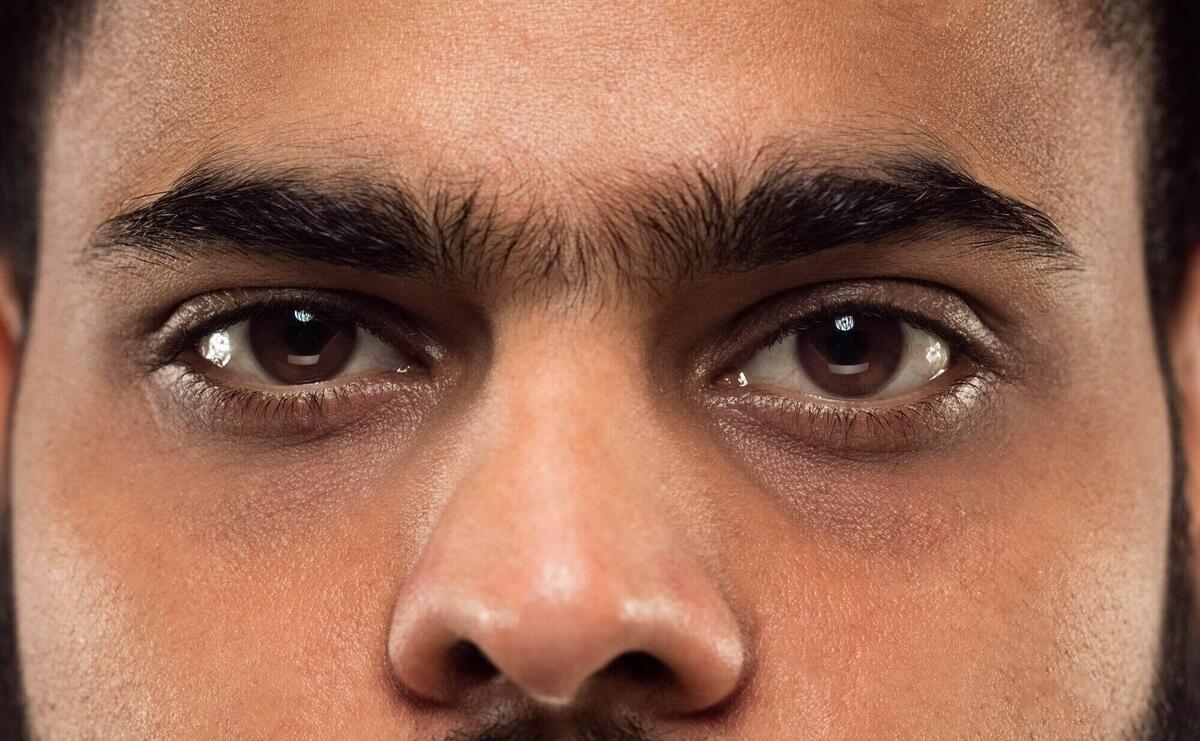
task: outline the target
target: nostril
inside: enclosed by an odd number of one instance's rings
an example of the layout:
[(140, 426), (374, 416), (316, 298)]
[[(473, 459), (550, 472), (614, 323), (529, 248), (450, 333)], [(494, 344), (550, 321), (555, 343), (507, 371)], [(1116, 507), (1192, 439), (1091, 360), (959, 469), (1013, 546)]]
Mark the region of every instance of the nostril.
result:
[(481, 684), (488, 681), (498, 675), (499, 671), (475, 643), (465, 640), (460, 640), (449, 649), (447, 658), (452, 672), (455, 677), (469, 684)]
[(601, 670), (601, 674), (645, 687), (656, 687), (661, 688), (677, 683), (676, 673), (660, 659), (645, 651), (634, 651), (620, 654)]

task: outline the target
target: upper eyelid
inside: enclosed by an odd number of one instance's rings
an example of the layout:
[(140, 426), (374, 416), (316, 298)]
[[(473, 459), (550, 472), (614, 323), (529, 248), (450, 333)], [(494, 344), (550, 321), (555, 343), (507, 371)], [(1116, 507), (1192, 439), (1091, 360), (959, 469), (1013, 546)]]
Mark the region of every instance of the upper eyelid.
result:
[[(885, 281), (850, 281), (806, 288), (802, 293), (772, 297), (753, 306), (735, 319), (731, 338), (714, 358), (709, 359), (705, 375), (714, 378), (792, 333), (812, 324), (825, 316), (842, 311), (865, 311), (898, 318), (937, 335), (951, 344), (951, 350), (987, 366), (1002, 376), (1007, 365), (1000, 342), (966, 300), (950, 289), (889, 279)], [(956, 321), (948, 317), (940, 319), (930, 311), (922, 312), (897, 300), (886, 300), (879, 295), (891, 285), (902, 287), (906, 292), (923, 295), (926, 303), (952, 303), (961, 311)]]
[[(383, 341), (400, 345), (424, 364), (438, 361), (441, 357), (423, 345), (429, 338), (400, 308), (393, 305), (384, 308), (382, 299), (338, 291), (285, 288), (249, 289), (219, 291), (194, 297), (176, 307), (153, 335), (145, 363), (150, 371), (174, 362), (205, 335), (244, 321), (269, 308), (302, 303), (311, 304), (324, 311), (335, 313), (377, 336)], [(418, 336), (422, 342), (409, 341)]]
[(892, 318), (904, 321), (918, 328), (934, 334), (948, 342), (954, 351), (969, 351), (970, 338), (963, 337), (961, 331), (953, 327), (949, 327), (926, 316), (897, 307), (871, 304), (848, 304), (842, 307), (828, 307), (782, 325), (777, 332), (759, 346), (759, 350), (769, 347), (789, 336), (813, 327), (822, 321), (840, 313), (851, 313)]

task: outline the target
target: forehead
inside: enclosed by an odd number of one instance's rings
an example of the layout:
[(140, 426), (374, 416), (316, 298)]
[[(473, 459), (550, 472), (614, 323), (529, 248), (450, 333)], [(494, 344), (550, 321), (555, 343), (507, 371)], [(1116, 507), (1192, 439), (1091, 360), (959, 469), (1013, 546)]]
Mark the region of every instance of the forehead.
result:
[(92, 214), (73, 205), (63, 218), (96, 224), (134, 195), (158, 191), (200, 158), (227, 150), (271, 150), (314, 161), (383, 156), (404, 177), (436, 171), (445, 177), (490, 175), (499, 185), (576, 195), (570, 186), (600, 176), (619, 177), (625, 169), (695, 158), (718, 159), (783, 138), (829, 149), (858, 147), (864, 140), (902, 145), (909, 136), (933, 141), (966, 160), (982, 178), (1058, 210), (1072, 199), (1097, 199), (1095, 173), (1128, 170), (1107, 153), (1115, 126), (1134, 136), (1138, 126), (1120, 83), (1075, 19), (1078, 9), (1056, 2), (935, 1), (582, 3), (410, 2), (287, 3), (264, 0), (222, 3), (121, 1), (102, 3), (77, 63), (54, 101), (48, 164), (88, 161), (87, 173), (69, 167), (61, 174), (91, 192)]

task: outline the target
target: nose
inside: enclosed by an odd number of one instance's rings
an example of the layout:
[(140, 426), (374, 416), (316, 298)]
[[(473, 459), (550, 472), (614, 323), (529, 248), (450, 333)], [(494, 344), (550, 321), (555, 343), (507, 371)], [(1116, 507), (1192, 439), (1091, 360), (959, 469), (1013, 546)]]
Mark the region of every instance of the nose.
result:
[(720, 704), (737, 687), (744, 660), (735, 627), (715, 606), (701, 603), (711, 596), (692, 592), (682, 583), (676, 593), (647, 596), (604, 579), (608, 584), (590, 583), (571, 567), (546, 563), (535, 580), (491, 588), (479, 582), (425, 587), (422, 595), (413, 595), (395, 617), (390, 653), (396, 677), (413, 694), (435, 702), (455, 702), (481, 686), (507, 684), (531, 700), (552, 707), (585, 702), (645, 706), (649, 701), (651, 711), (675, 714), (704, 710)]
[(550, 399), (534, 397), (508, 403), (471, 459), (398, 596), (387, 648), (394, 677), (406, 691), (427, 701), (450, 704), (514, 694), (550, 706), (618, 703), (655, 714), (685, 714), (720, 706), (740, 685), (745, 663), (744, 641), (734, 612), (687, 531), (686, 518), (671, 513), (671, 484), (687, 487), (686, 481), (673, 480), (663, 452), (669, 435), (653, 434), (658, 444), (647, 444), (645, 417), (637, 435), (610, 414), (594, 414), (561, 398)]

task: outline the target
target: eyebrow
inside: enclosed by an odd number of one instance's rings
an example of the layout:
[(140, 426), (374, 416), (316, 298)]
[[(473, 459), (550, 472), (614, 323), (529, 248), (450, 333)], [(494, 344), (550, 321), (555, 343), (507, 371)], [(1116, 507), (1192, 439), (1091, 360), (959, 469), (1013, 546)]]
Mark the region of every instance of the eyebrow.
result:
[(149, 202), (104, 222), (91, 237), (85, 254), (104, 261), (120, 255), (159, 266), (231, 254), (341, 266), (364, 272), (463, 281), (481, 286), (514, 268), (527, 288), (538, 281), (587, 285), (612, 272), (626, 280), (657, 284), (725, 272), (740, 272), (787, 262), (840, 247), (953, 241), (957, 247), (994, 253), (1058, 270), (1077, 270), (1082, 260), (1046, 212), (983, 184), (962, 169), (937, 158), (907, 154), (859, 166), (819, 167), (796, 157), (777, 157), (741, 177), (710, 167), (677, 168), (670, 176), (639, 176), (635, 188), (588, 190), (599, 217), (584, 225), (549, 209), (529, 208), (517, 215), (506, 212), (497, 198), (484, 196), (480, 184), (435, 187), (422, 195), (397, 180), (358, 172), (330, 174), (307, 169), (210, 162), (198, 165)]

